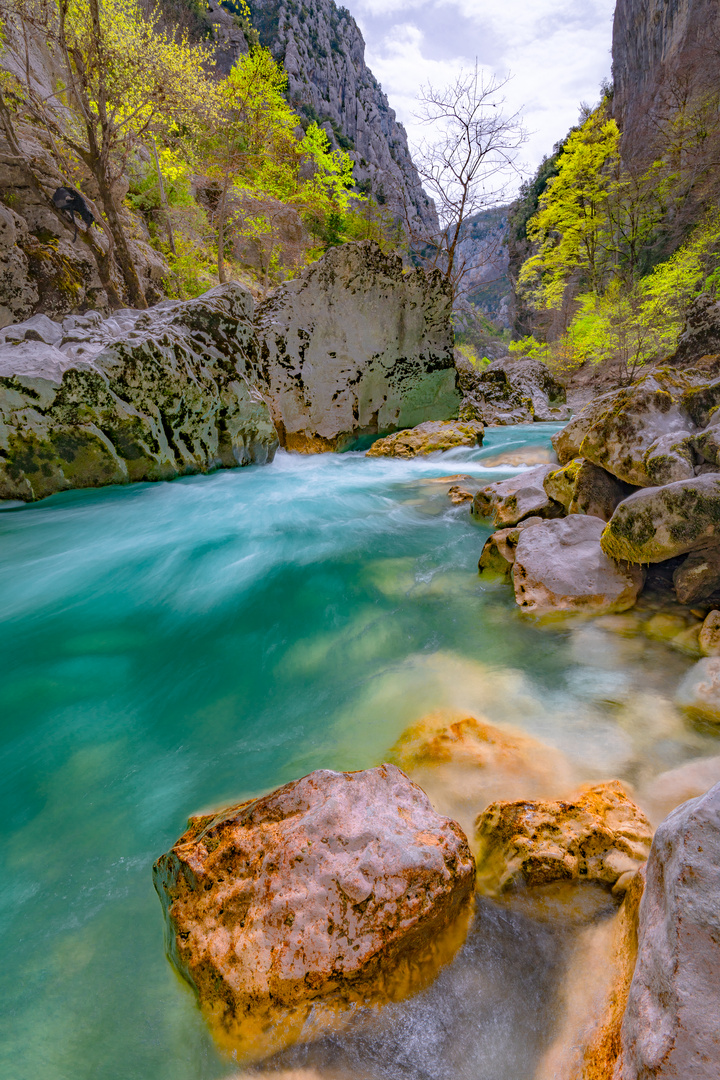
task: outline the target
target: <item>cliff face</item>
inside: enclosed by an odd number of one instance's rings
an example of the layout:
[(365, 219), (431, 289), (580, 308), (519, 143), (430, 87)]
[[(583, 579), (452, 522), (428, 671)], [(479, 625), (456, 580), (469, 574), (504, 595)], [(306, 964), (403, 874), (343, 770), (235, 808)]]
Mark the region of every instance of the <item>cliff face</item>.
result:
[(720, 6), (716, 0), (617, 0), (614, 18), (612, 54), (615, 91), (613, 109), (624, 136), (626, 157), (643, 156), (652, 149), (655, 121), (682, 101), (717, 88), (717, 72), (720, 59)]
[(259, 31), (261, 43), (270, 47), (276, 59), (283, 60), (289, 79), (289, 97), (294, 108), (309, 120), (317, 120), (326, 130), (333, 144), (347, 149), (355, 163), (355, 176), (363, 190), (373, 193), (379, 203), (401, 218), (407, 215), (414, 229), (434, 231), (438, 227), (434, 205), (424, 192), (410, 155), (405, 129), (398, 122), (379, 84), (364, 62), (365, 43), (357, 24), (345, 8), (338, 8), (332, 0), (251, 0), (252, 25)]

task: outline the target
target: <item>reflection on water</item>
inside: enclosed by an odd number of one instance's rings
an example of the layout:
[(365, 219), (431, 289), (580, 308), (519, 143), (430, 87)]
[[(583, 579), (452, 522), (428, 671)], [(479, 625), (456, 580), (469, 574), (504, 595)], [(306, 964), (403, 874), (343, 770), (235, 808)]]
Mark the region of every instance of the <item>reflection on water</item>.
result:
[[(589, 623), (542, 629), (521, 617), (506, 586), (479, 580), (475, 566), (487, 531), (471, 521), (467, 506), (451, 507), (445, 485), (423, 482), (455, 473), (496, 480), (522, 466), (499, 466), (502, 455), (548, 450), (551, 425), (489, 430), (485, 447), (421, 461), (366, 460), (360, 455), (282, 456), (272, 465), (153, 485), (64, 494), (34, 506), (0, 512), (1, 802), (4, 830), (0, 883), (0, 927), (6, 947), (0, 975), (0, 1075), (11, 1080), (204, 1080), (228, 1075), (228, 1064), (213, 1050), (190, 991), (176, 978), (162, 954), (162, 917), (149, 875), (152, 861), (182, 833), (188, 814), (271, 788), (318, 767), (361, 768), (379, 763), (405, 727), (435, 709), (453, 709), (511, 725), (563, 752), (581, 780), (618, 776), (641, 787), (674, 766), (718, 750), (717, 741), (689, 729), (671, 704), (672, 689), (691, 660), (647, 638), (627, 638)], [(564, 939), (552, 926), (532, 927), (518, 914), (488, 907), (460, 958), (425, 995), (381, 1015), (379, 1028), (321, 1052), (361, 1076), (360, 1059), (371, 1076), (529, 1077), (548, 1036)]]

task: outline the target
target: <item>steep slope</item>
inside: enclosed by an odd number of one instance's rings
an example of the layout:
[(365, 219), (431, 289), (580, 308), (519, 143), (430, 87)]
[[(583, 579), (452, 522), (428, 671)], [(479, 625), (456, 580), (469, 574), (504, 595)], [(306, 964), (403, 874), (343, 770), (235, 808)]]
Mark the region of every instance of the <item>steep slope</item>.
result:
[(713, 89), (717, 82), (717, 69), (720, 56), (720, 6), (716, 0), (617, 0), (613, 30), (614, 111), (619, 124), (634, 152), (639, 152), (651, 140), (652, 122), (658, 112), (680, 102), (680, 96)]
[[(365, 63), (365, 44), (359, 28), (346, 8), (338, 8), (332, 0), (251, 0), (252, 21), (260, 36), (261, 43), (270, 47), (275, 57), (283, 61), (289, 75), (289, 96), (294, 107), (309, 120), (315, 119), (324, 127), (333, 143), (347, 149), (355, 162), (355, 174), (363, 190), (373, 193), (379, 203), (401, 218), (407, 215), (414, 229), (435, 230), (437, 221), (434, 205), (424, 192), (410, 155), (405, 129), (397, 120), (381, 87)], [(232, 0), (226, 0), (225, 7), (232, 8)]]

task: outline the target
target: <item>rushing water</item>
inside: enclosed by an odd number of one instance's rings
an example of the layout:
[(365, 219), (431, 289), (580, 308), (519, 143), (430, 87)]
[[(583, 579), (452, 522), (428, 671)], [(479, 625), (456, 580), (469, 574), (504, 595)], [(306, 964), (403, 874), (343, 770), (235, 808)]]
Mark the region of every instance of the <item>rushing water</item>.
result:
[[(161, 911), (151, 883), (151, 863), (181, 834), (188, 814), (271, 788), (318, 767), (359, 768), (379, 763), (404, 727), (436, 707), (457, 708), (515, 725), (567, 752), (585, 778), (616, 776), (637, 783), (714, 746), (682, 724), (667, 698), (689, 661), (657, 644), (629, 642), (589, 624), (547, 629), (522, 619), (506, 586), (477, 578), (476, 563), (486, 533), (430, 479), (458, 471), (497, 480), (514, 470), (495, 463), (522, 446), (549, 447), (550, 425), (489, 431), (484, 447), (413, 462), (367, 460), (360, 454), (277, 457), (276, 464), (159, 484), (70, 493), (0, 514), (2, 853), (0, 917), (4, 956), (0, 972), (0, 1075), (9, 1080), (205, 1080), (232, 1071), (211, 1045), (191, 994), (174, 975), (163, 954)], [(527, 939), (524, 919), (493, 909), (456, 962), (429, 993), (386, 1014), (381, 1031), (323, 1051), (355, 1072), (427, 1080), (524, 1080), (541, 1050), (561, 947), (550, 929)]]

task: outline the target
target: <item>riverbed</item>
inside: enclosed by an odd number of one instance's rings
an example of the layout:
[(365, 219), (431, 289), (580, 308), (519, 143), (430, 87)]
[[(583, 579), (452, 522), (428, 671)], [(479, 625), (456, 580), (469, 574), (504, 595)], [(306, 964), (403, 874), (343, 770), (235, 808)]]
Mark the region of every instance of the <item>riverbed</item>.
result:
[[(371, 460), (358, 453), (306, 457), (280, 453), (271, 467), (253, 467), (161, 483), (70, 493), (0, 513), (0, 624), (3, 854), (0, 899), (4, 960), (0, 973), (0, 1074), (8, 1080), (211, 1080), (234, 1071), (213, 1047), (189, 989), (176, 977), (164, 956), (161, 909), (151, 884), (151, 864), (183, 831), (188, 814), (260, 793), (320, 767), (355, 770), (380, 763), (404, 728), (434, 709), (449, 709), (513, 726), (565, 752), (582, 780), (617, 778), (639, 787), (691, 757), (717, 752), (717, 742), (689, 728), (671, 704), (673, 690), (692, 660), (656, 642), (625, 638), (587, 620), (541, 627), (521, 615), (506, 584), (477, 577), (477, 560), (489, 529), (471, 520), (467, 505), (452, 506), (438, 477), (465, 473), (489, 482), (517, 472), (517, 453), (548, 455), (554, 424), (488, 430), (484, 446), (413, 461)], [(417, 1080), (531, 1080), (557, 1017), (554, 999), (563, 960), (557, 932), (485, 904), (483, 927), (433, 989), (408, 1004), (391, 1008), (371, 1032), (293, 1060), (375, 1077)]]

